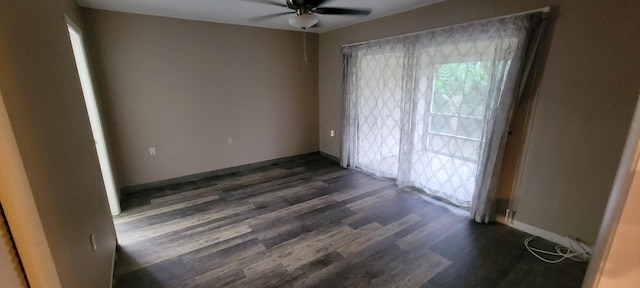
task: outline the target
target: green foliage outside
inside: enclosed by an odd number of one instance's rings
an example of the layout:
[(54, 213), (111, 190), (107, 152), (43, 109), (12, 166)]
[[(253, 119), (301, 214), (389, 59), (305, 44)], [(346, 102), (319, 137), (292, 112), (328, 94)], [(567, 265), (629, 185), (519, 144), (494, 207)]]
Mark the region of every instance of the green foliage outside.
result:
[(489, 73), (487, 65), (483, 62), (463, 62), (436, 65), (433, 87), (434, 91), (433, 95), (432, 112), (453, 115), (480, 117), (484, 116), (489, 87)]

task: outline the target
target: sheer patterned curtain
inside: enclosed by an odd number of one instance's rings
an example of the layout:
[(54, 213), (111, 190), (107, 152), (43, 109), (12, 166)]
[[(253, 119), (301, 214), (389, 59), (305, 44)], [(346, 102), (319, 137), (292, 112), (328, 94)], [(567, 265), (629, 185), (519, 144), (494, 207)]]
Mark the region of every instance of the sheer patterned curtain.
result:
[(397, 178), (397, 184), (416, 186), (433, 195), (442, 197), (458, 205), (471, 208), (471, 215), (479, 222), (488, 222), (493, 217), (497, 176), (500, 166), (501, 154), (513, 108), (521, 92), (521, 80), (533, 54), (541, 20), (547, 18), (543, 12), (504, 18), (487, 20), (350, 46), (344, 47), (344, 120), (341, 164), (346, 167), (355, 167), (385, 177)]

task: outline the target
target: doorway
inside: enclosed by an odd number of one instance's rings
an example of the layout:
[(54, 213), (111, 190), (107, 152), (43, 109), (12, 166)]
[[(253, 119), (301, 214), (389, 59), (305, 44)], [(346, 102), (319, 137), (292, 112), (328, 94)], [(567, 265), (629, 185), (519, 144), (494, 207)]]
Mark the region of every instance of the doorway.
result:
[(102, 124), (92, 80), (86, 55), (81, 31), (77, 25), (66, 16), (67, 25), (73, 50), (75, 60), (88, 114), (100, 166), (110, 208), (112, 215), (118, 215), (121, 211), (118, 194), (114, 179), (109, 155), (107, 147)]

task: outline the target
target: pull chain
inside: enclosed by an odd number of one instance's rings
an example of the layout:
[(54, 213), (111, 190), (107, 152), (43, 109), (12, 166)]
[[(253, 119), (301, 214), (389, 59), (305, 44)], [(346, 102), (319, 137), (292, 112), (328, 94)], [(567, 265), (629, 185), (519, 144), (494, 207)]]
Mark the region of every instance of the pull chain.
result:
[(302, 28), (303, 38), (303, 60), (306, 65), (308, 63), (307, 46), (307, 42), (306, 31), (305, 27)]

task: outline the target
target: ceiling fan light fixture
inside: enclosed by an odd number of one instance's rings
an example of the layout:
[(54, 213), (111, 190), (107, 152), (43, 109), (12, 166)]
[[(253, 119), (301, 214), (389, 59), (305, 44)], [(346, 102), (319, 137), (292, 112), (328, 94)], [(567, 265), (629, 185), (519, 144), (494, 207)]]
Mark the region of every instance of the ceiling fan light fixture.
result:
[(302, 15), (293, 14), (288, 20), (289, 24), (294, 27), (300, 29), (306, 29), (311, 27), (318, 23), (318, 17), (314, 14), (310, 13), (300, 14)]

